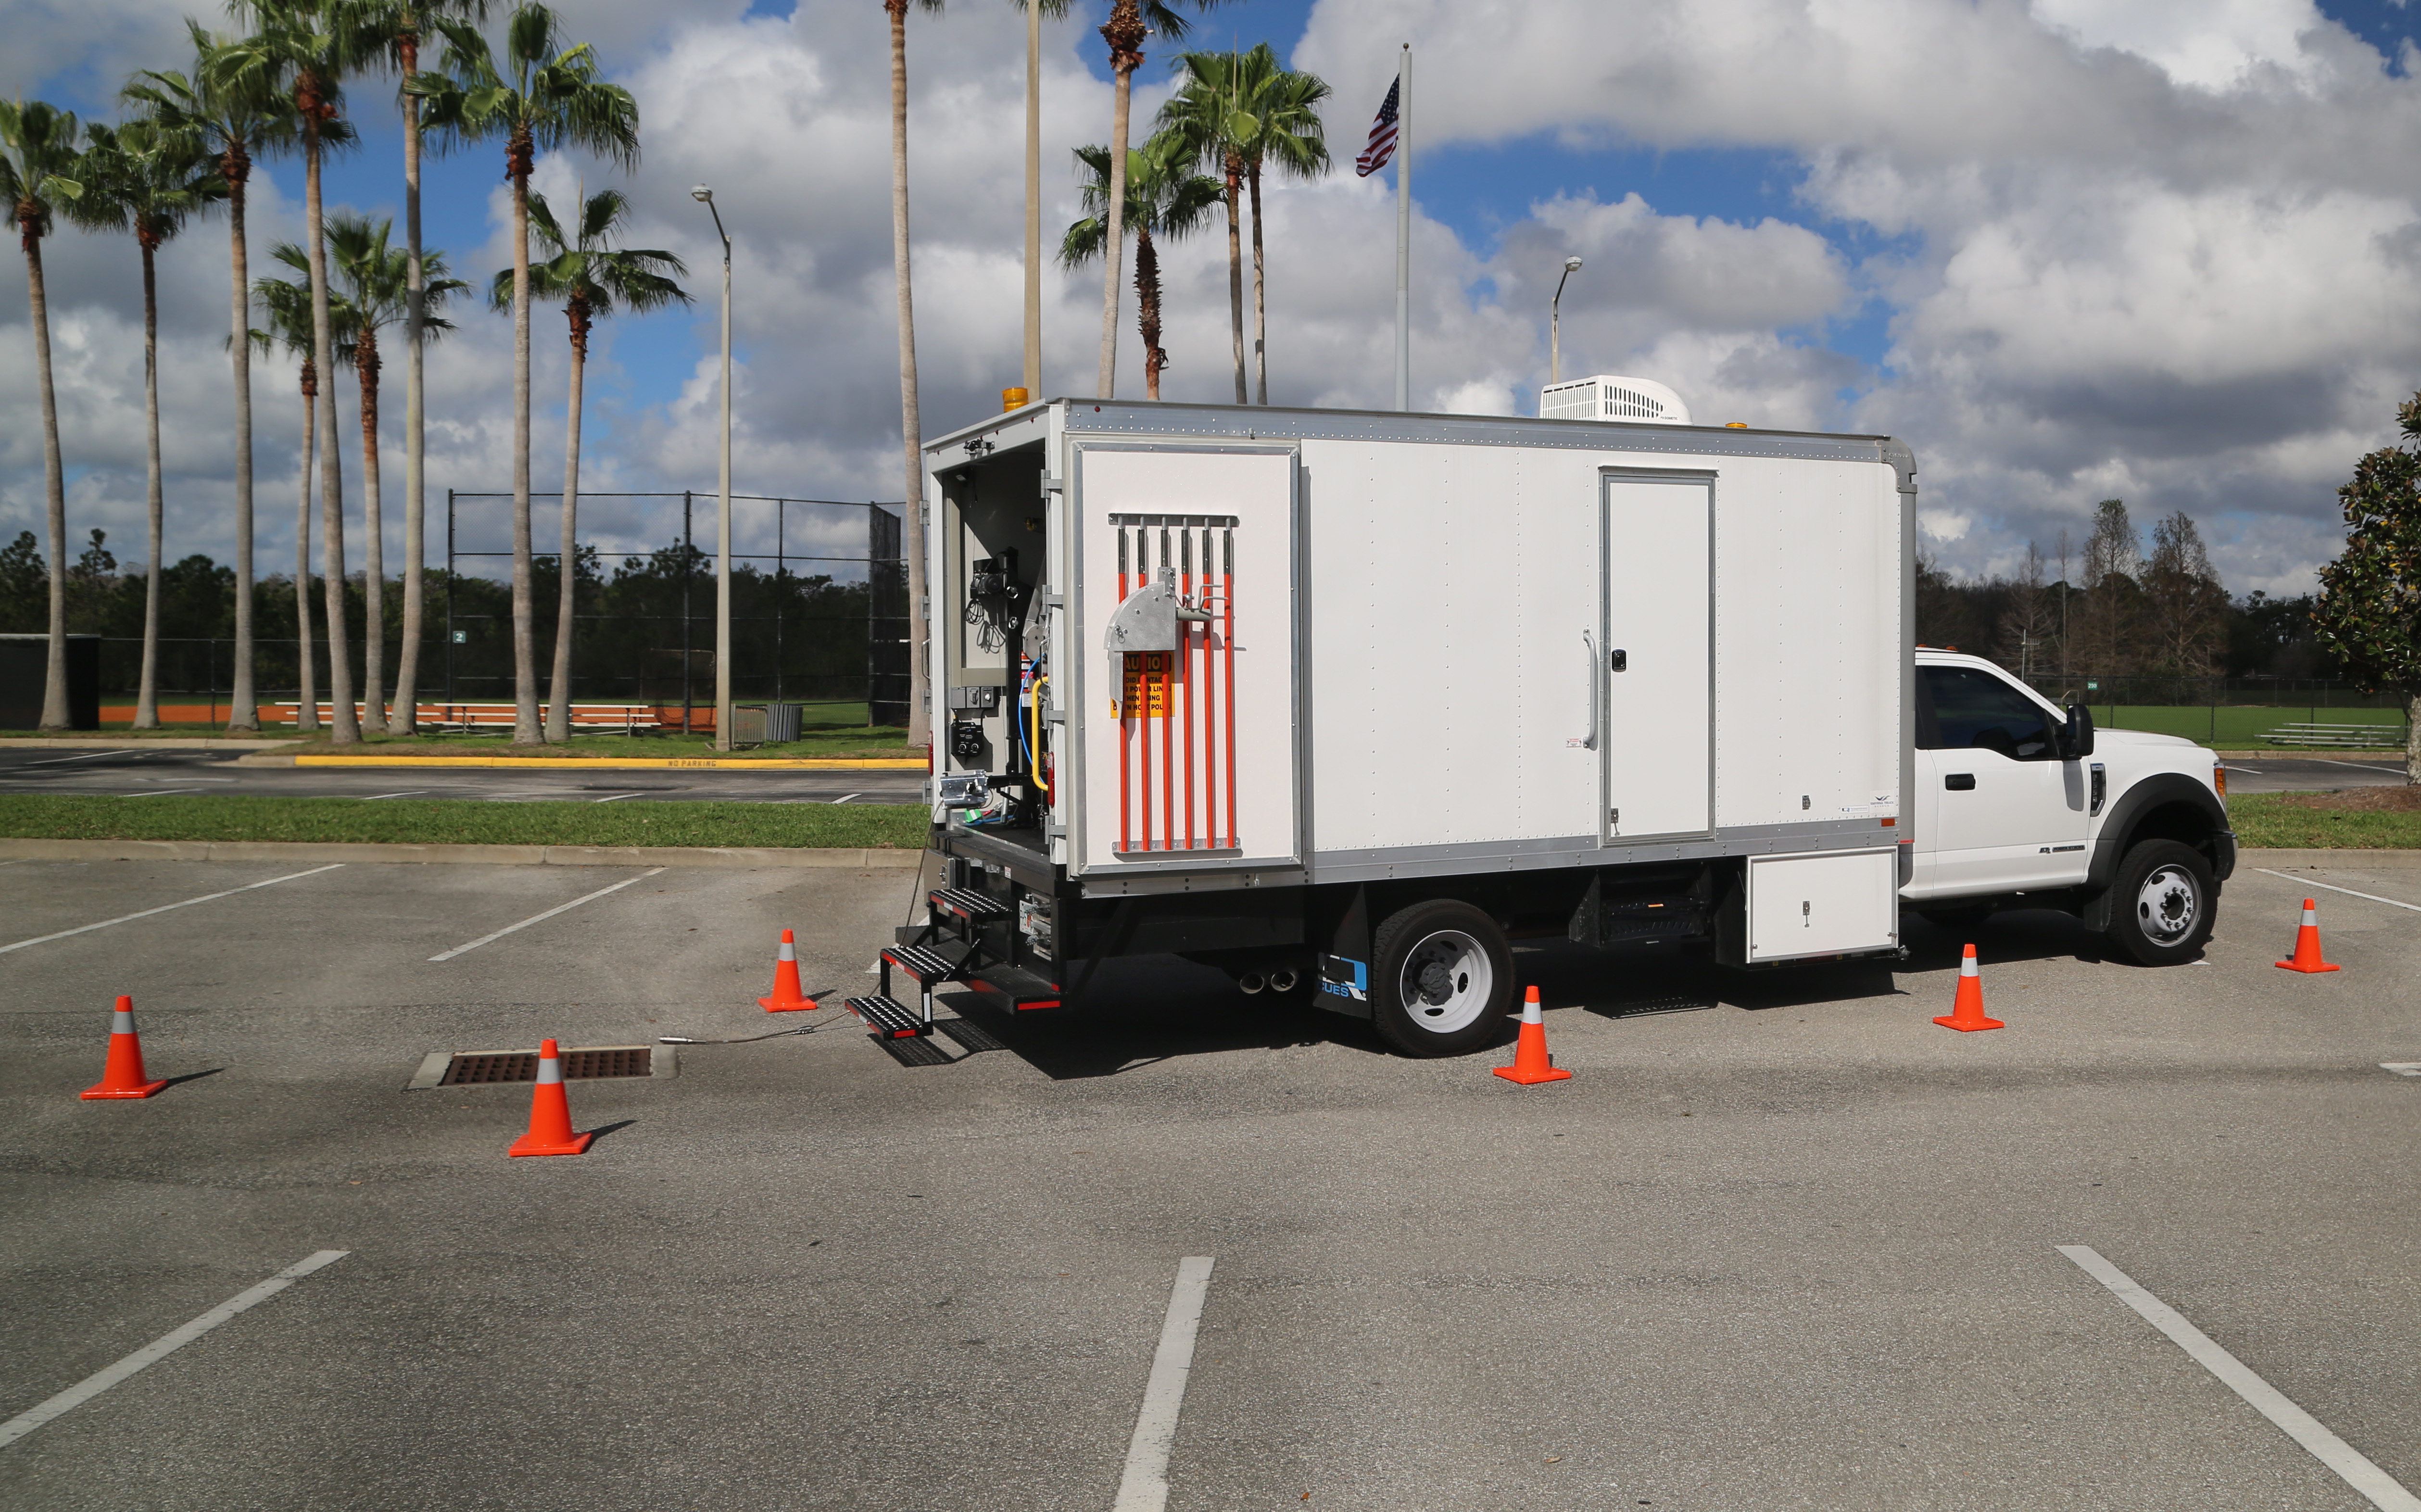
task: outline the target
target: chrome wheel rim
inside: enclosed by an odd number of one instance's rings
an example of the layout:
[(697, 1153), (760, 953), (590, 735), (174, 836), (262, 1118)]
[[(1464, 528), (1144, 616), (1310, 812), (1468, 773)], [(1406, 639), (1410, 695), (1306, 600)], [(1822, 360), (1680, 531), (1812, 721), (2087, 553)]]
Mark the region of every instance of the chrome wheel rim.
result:
[(1410, 1021), (1425, 1032), (1446, 1036), (1469, 1026), (1484, 1012), (1493, 994), (1493, 967), (1487, 951), (1476, 939), (1460, 930), (1442, 929), (1424, 936), (1405, 955), (1398, 985), (1398, 998)]
[(2136, 915), (2140, 930), (2147, 940), (2163, 946), (2175, 944), (2190, 937), (2200, 919), (2201, 902), (2198, 884), (2191, 872), (2177, 865), (2164, 865), (2152, 870), (2140, 885), (2135, 901)]

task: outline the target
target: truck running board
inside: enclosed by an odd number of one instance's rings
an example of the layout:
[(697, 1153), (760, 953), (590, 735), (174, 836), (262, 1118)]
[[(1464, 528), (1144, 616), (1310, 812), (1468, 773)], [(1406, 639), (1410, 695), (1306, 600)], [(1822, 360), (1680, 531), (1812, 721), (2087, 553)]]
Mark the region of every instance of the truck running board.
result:
[(882, 958), (929, 990), (935, 985), (959, 980), (965, 959), (954, 960), (941, 952), (920, 945), (891, 945), (881, 950)]
[(971, 923), (1008, 917), (1014, 910), (1007, 902), (986, 893), (973, 889), (957, 887), (944, 887), (930, 892), (929, 904), (936, 912), (945, 912)]
[(968, 984), (987, 996), (1002, 1002), (1012, 1010), (1034, 1010), (1061, 1007), (1062, 990), (1058, 985), (1027, 969), (1012, 965), (1003, 964), (980, 967), (967, 977)]

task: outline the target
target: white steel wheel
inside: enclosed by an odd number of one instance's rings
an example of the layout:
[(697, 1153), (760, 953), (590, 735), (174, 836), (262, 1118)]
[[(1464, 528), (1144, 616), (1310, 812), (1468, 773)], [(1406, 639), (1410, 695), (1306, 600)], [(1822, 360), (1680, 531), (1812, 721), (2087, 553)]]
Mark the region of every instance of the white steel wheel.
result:
[(2138, 928), (2148, 941), (2160, 946), (2171, 946), (2190, 936), (2199, 920), (2201, 896), (2195, 879), (2184, 867), (2173, 864), (2161, 865), (2150, 872), (2140, 884), (2134, 903)]
[(2179, 964), (2196, 958), (2213, 930), (2218, 890), (2206, 857), (2177, 840), (2151, 840), (2134, 845), (2121, 861), (2112, 882), (2109, 937), (2140, 964), (2156, 967)]
[(1479, 909), (1452, 900), (1432, 900), (1405, 909), (1385, 922), (1374, 938), (1373, 1020), (1381, 1034), (1398, 1048), (1417, 1055), (1455, 1054), (1480, 1046), (1493, 1037), (1509, 1003), (1511, 987), (1510, 955), (1496, 923)]

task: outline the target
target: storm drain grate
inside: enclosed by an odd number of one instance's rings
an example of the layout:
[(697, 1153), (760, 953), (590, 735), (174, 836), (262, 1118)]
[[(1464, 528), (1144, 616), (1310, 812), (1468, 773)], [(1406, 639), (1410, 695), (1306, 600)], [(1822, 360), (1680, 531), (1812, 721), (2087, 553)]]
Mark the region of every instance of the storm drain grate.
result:
[[(535, 1083), (539, 1060), (537, 1051), (494, 1052), (461, 1052), (452, 1056), (437, 1086)], [(648, 1077), (653, 1075), (653, 1052), (650, 1046), (572, 1049), (561, 1052), (563, 1071), (566, 1081)]]

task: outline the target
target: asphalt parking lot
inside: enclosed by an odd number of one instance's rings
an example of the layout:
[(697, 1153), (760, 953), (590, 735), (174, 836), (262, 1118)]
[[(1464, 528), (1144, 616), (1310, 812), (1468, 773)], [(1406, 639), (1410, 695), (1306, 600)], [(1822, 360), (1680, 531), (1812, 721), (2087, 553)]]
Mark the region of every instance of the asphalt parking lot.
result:
[[(39, 1508), (1113, 1508), (1148, 1403), (1175, 1409), (1165, 1467), (1169, 1508), (2274, 1508), (2372, 1505), (2055, 1246), (2089, 1246), (2390, 1477), (2421, 1488), (2420, 1081), (2382, 1068), (2421, 1063), (2421, 871), (2239, 872), (2206, 963), (2157, 973), (2101, 960), (2070, 920), (2007, 914), (1977, 936), (1996, 1033), (1943, 1031), (1960, 942), (1913, 921), (1912, 961), (1738, 976), (1684, 962), (1524, 949), (1566, 1083), (1522, 1089), (1487, 1074), (1506, 1052), (1439, 1063), (1392, 1057), (1354, 1022), (1247, 998), (1181, 964), (1113, 966), (1093, 1006), (978, 1024), (1003, 1047), (904, 1067), (830, 1009), (833, 1032), (680, 1050), (676, 1076), (570, 1083), (576, 1126), (604, 1131), (586, 1156), (512, 1161), (528, 1087), (404, 1088), (430, 1051), (627, 1045), (791, 1027), (758, 1011), (776, 930), (796, 927), (807, 988), (853, 991), (910, 889), (906, 872), (22, 862), (0, 865), (0, 1416), (22, 1413), (320, 1251), (345, 1255), (0, 1448), (0, 1503)], [(180, 1079), (148, 1101), (87, 1102), (116, 992), (134, 993), (151, 1076)], [(1210, 1259), (1190, 1372), (1154, 1369), (1181, 1260)], [(2318, 896), (2335, 975), (2277, 972), (2303, 896)]]
[(242, 767), (235, 764), (242, 752), (143, 749), (49, 752), (21, 748), (0, 749), (0, 793), (172, 798), (180, 793), (382, 800), (411, 797), (503, 802), (609, 802), (914, 803), (920, 800), (925, 774), (915, 771), (682, 770), (471, 769), (467, 770)]

